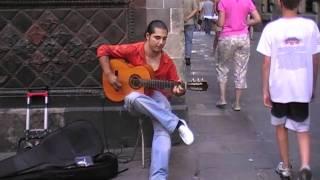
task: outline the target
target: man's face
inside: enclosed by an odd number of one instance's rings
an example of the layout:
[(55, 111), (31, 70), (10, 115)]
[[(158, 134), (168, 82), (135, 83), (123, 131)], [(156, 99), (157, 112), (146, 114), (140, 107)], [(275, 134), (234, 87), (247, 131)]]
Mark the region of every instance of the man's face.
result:
[(147, 33), (146, 36), (147, 42), (149, 45), (150, 49), (154, 52), (161, 52), (164, 47), (166, 43), (168, 32), (164, 29), (159, 28), (155, 28), (154, 33), (152, 34)]

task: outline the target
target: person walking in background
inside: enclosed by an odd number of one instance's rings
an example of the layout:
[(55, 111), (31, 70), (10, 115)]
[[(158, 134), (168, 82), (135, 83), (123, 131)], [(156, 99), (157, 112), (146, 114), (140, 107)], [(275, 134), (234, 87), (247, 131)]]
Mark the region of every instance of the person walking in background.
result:
[(198, 12), (197, 19), (198, 17), (197, 22), (197, 30), (199, 31), (203, 30), (203, 19), (204, 21), (203, 15), (201, 11), (204, 1), (205, 0), (198, 0), (199, 7)]
[[(249, 27), (248, 25), (248, 28), (250, 40), (253, 40), (254, 28), (251, 24)], [(250, 14), (248, 16), (248, 20), (249, 22), (251, 18), (252, 18)], [(255, 6), (256, 4), (254, 0), (253, 0), (252, 1)]]
[[(247, 88), (246, 76), (247, 70), (247, 65), (249, 60), (250, 54), (250, 40), (248, 32), (248, 26), (256, 24), (261, 22), (261, 18), (255, 6), (251, 0), (220, 0), (218, 4), (218, 10), (219, 12), (217, 25), (222, 28), (218, 38), (217, 57), (218, 57), (216, 65), (217, 77), (219, 84), (219, 90), (220, 92), (219, 99), (215, 105), (219, 108), (225, 108), (227, 103), (226, 98), (226, 89), (229, 69), (228, 65), (229, 61), (232, 61), (234, 65), (234, 72), (235, 94), (235, 101), (232, 106), (233, 110), (237, 111), (241, 111), (240, 100), (241, 94), (243, 89)], [(253, 18), (248, 21), (247, 17), (250, 13)]]
[[(184, 120), (179, 118), (172, 112), (170, 103), (168, 99), (170, 95), (182, 96), (185, 92), (185, 88), (177, 84), (168, 92), (160, 89), (146, 89), (145, 94), (133, 91), (126, 94), (124, 101), (124, 106), (127, 111), (133, 114), (140, 114), (145, 115), (152, 120), (153, 128), (154, 132), (153, 136), (151, 158), (150, 173), (149, 180), (165, 180), (168, 178), (169, 168), (169, 162), (171, 147), (171, 141), (170, 134), (177, 131), (185, 144), (189, 145), (193, 143), (194, 139), (194, 135)], [(168, 29), (164, 22), (159, 20), (155, 20), (150, 22), (146, 30), (145, 37), (145, 41), (130, 44), (112, 45), (103, 44), (98, 47), (97, 52), (97, 56), (101, 65), (103, 72), (111, 86), (117, 91), (123, 87), (116, 74), (112, 71), (109, 58), (122, 58), (133, 66), (142, 66), (147, 65), (154, 70), (154, 79), (169, 80), (178, 82), (181, 78), (179, 77), (173, 61), (163, 50), (168, 34)]]
[[(220, 32), (222, 28), (220, 27), (218, 27), (217, 22), (217, 21), (216, 19), (214, 26), (215, 24), (214, 28), (215, 36), (214, 34), (213, 45), (213, 52), (214, 56), (216, 55), (216, 51), (218, 43), (219, 32)], [(214, 0), (214, 10), (217, 15), (219, 14), (218, 11), (218, 6), (219, 0)]]
[(191, 64), (191, 60), (192, 44), (193, 35), (195, 28), (197, 15), (199, 8), (199, 6), (197, 0), (185, 0), (183, 1), (184, 5), (184, 26), (185, 44), (185, 62), (187, 66)]
[(300, 0), (277, 0), (282, 13), (282, 17), (268, 24), (264, 29), (256, 50), (264, 55), (262, 70), (263, 96), (263, 104), (271, 109), (271, 124), (275, 126), (277, 139), (281, 161), (275, 171), (282, 177), (290, 177), (292, 173), (292, 167), (289, 161), (288, 129), (296, 132), (300, 155), (300, 170), (298, 176), (298, 180), (311, 180), (312, 175), (310, 165), (310, 140), (309, 129), (310, 125), (309, 104), (313, 97), (316, 85), (319, 60), (320, 46), (320, 36), (319, 29), (314, 21), (297, 16), (297, 11)]
[(213, 19), (214, 21), (214, 13), (215, 15), (214, 6), (214, 2), (213, 4), (212, 0), (205, 0), (203, 3), (201, 10), (201, 14), (203, 15), (204, 23), (204, 28), (205, 34), (211, 34)]

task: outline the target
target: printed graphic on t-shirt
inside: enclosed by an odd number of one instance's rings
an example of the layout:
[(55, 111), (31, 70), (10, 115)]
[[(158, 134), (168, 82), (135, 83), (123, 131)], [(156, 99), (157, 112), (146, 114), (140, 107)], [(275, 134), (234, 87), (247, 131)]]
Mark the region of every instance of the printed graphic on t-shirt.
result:
[(306, 47), (302, 39), (292, 36), (293, 37), (288, 37), (283, 39), (280, 44), (279, 47), (278, 52), (279, 64), (279, 68), (288, 69), (294, 69), (305, 68), (306, 62), (304, 57), (305, 55), (306, 57), (307, 53)]
[(301, 40), (295, 37), (290, 37), (286, 39), (285, 39), (284, 43), (287, 45), (292, 45), (290, 46), (295, 45), (300, 45), (298, 44), (302, 41)]

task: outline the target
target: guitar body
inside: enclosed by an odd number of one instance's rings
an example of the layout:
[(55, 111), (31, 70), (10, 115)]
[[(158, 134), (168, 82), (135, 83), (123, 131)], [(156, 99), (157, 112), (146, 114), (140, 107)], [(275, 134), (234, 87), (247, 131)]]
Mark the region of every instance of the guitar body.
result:
[(148, 65), (142, 66), (134, 66), (128, 63), (121, 59), (111, 59), (110, 61), (110, 65), (113, 73), (117, 76), (119, 81), (122, 85), (121, 89), (117, 91), (113, 88), (113, 87), (109, 82), (105, 74), (103, 72), (102, 79), (102, 83), (105, 95), (108, 99), (114, 102), (120, 102), (124, 100), (125, 96), (134, 91), (144, 93), (144, 87), (140, 85), (138, 80), (137, 79), (137, 78), (146, 80), (150, 80), (152, 77), (153, 73), (152, 69)]

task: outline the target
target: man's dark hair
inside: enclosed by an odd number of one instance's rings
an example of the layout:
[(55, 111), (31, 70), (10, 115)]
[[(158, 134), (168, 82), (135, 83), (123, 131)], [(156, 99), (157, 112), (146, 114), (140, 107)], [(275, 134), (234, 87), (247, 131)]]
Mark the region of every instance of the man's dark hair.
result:
[(166, 30), (168, 33), (168, 29), (166, 25), (163, 21), (159, 20), (154, 20), (150, 22), (146, 30), (145, 35), (148, 34), (146, 33), (153, 34), (155, 32), (155, 28), (158, 28)]
[(284, 7), (288, 9), (293, 10), (299, 6), (300, 0), (280, 0), (284, 6)]

